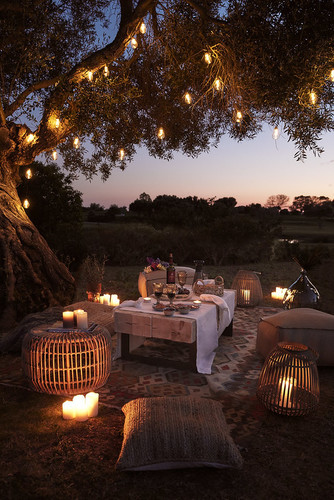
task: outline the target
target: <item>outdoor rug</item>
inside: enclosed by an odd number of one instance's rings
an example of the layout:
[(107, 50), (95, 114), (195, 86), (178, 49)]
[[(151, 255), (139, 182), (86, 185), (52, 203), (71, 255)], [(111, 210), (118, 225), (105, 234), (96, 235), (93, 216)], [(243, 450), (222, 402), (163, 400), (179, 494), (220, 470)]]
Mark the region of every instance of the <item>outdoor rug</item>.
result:
[[(111, 375), (106, 384), (98, 390), (101, 404), (119, 409), (127, 402), (138, 397), (177, 396), (189, 395), (202, 398), (210, 398), (218, 400), (222, 403), (224, 414), (233, 438), (240, 444), (257, 429), (266, 411), (256, 397), (256, 387), (263, 360), (255, 351), (257, 328), (260, 318), (276, 313), (279, 309), (255, 307), (257, 308), (236, 308), (234, 319), (233, 337), (221, 336), (213, 364), (211, 375), (204, 375), (187, 371), (119, 359), (113, 361)], [(147, 341), (140, 349), (145, 356), (160, 356), (183, 360), (187, 359), (188, 354), (186, 345), (167, 341)], [(28, 389), (28, 385), (22, 374), (20, 357), (5, 356), (1, 361), (0, 372), (0, 384), (24, 387)], [(116, 338), (112, 338), (115, 349)]]

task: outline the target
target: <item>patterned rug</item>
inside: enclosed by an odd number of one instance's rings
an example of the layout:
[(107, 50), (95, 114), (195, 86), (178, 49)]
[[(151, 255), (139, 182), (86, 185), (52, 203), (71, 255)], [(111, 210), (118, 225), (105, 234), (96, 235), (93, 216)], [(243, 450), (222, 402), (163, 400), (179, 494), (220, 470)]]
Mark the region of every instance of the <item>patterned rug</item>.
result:
[[(113, 362), (111, 373), (107, 383), (99, 391), (101, 404), (119, 409), (127, 402), (138, 397), (148, 397), (189, 395), (206, 398), (211, 398), (221, 401), (226, 419), (233, 438), (240, 444), (257, 429), (266, 411), (256, 398), (256, 385), (263, 361), (255, 352), (257, 325), (261, 317), (277, 313), (278, 309), (257, 307), (248, 309), (237, 308), (235, 312), (233, 333), (232, 337), (221, 336), (211, 375), (203, 375), (180, 370), (118, 359)], [(0, 363), (0, 384), (23, 387), (28, 390), (28, 384), (23, 376), (20, 357), (2, 356)], [(169, 357), (186, 360), (188, 355), (186, 345), (167, 341), (152, 342), (148, 340), (140, 349), (145, 356)], [(112, 339), (115, 348), (116, 339)]]

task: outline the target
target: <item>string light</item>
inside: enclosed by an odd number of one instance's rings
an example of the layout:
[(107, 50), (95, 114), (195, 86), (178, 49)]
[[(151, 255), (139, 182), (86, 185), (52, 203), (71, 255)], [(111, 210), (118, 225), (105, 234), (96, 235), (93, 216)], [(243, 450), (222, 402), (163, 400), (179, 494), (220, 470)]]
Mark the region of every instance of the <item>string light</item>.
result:
[(218, 77), (216, 80), (215, 78), (214, 85), (215, 89), (218, 91), (220, 91), (222, 88), (222, 82)]
[(158, 130), (157, 135), (160, 140), (163, 140), (165, 137), (165, 133), (163, 127), (160, 127)]
[(133, 37), (131, 40), (131, 45), (133, 49), (135, 49), (138, 47), (138, 43), (136, 39), (136, 38)]
[(330, 78), (333, 83), (334, 81), (334, 69), (332, 69), (330, 73)]
[(29, 199), (25, 199), (23, 202), (23, 206), (25, 209), (29, 208), (30, 204), (28, 200)]
[(30, 168), (26, 170), (25, 175), (25, 176), (28, 180), (32, 178), (32, 172)]
[(190, 105), (192, 102), (192, 98), (189, 92), (186, 92), (184, 95), (184, 101), (187, 102), (185, 103)]
[(55, 150), (53, 151), (52, 152), (52, 156), (53, 160), (57, 160), (57, 151)]
[(276, 140), (280, 137), (280, 133), (278, 128), (276, 125), (275, 127), (272, 134), (272, 138), (275, 140)]
[(243, 119), (243, 115), (241, 111), (237, 111), (236, 114), (236, 123), (240, 123), (242, 120)]
[(105, 64), (103, 73), (105, 77), (108, 77), (109, 75), (109, 69), (107, 65), (106, 66)]
[(35, 137), (35, 135), (31, 133), (26, 137), (27, 144), (28, 143), (32, 143), (30, 142), (34, 141)]
[(89, 81), (93, 81), (93, 73), (92, 71), (88, 71), (87, 76), (87, 77)]
[(311, 104), (314, 105), (316, 104), (317, 100), (317, 94), (312, 90), (309, 95)]
[(208, 65), (212, 63), (212, 55), (211, 57), (210, 53), (206, 52), (204, 55), (204, 59), (205, 61)]
[(124, 159), (125, 155), (125, 151), (122, 147), (119, 151), (119, 157), (121, 161)]
[(139, 29), (141, 34), (145, 34), (146, 32), (146, 26), (144, 22), (142, 22)]
[(80, 141), (78, 137), (75, 137), (73, 141), (73, 147), (76, 149), (78, 149), (80, 145)]

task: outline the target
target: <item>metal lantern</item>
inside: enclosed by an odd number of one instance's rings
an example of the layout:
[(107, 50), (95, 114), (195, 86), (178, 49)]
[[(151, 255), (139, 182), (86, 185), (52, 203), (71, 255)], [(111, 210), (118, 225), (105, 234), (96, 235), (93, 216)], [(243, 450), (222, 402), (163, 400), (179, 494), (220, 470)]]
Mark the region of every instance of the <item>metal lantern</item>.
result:
[(299, 416), (308, 414), (316, 408), (319, 402), (319, 380), (316, 362), (318, 355), (314, 350), (302, 344), (281, 342), (273, 349), (266, 359), (260, 374), (257, 389), (257, 396), (267, 409), (281, 415), (290, 416)]
[(319, 303), (320, 295), (317, 289), (311, 282), (307, 276), (306, 272), (303, 268), (299, 277), (287, 290), (284, 296), (283, 301), (283, 305), (285, 309), (289, 309), (303, 307), (317, 308)]
[(232, 283), (231, 288), (237, 290), (237, 305), (243, 307), (253, 307), (259, 304), (263, 298), (263, 294), (261, 284), (257, 274), (252, 271), (239, 270)]

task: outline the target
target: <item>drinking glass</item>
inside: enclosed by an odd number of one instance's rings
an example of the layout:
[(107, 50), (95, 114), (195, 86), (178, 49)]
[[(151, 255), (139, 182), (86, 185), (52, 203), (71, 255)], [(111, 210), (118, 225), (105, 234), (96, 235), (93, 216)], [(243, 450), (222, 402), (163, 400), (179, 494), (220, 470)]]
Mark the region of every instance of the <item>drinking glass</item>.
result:
[(176, 291), (176, 285), (174, 284), (168, 284), (166, 285), (167, 291), (167, 296), (170, 301), (170, 307), (173, 307), (173, 301), (175, 297)]
[(177, 273), (177, 278), (181, 288), (180, 287), (180, 292), (181, 294), (184, 293), (184, 286), (186, 283), (187, 277), (187, 273), (184, 271), (180, 271), (178, 272)]
[(164, 284), (162, 283), (153, 283), (153, 288), (154, 294), (157, 300), (157, 301), (156, 305), (160, 304), (160, 298), (162, 297)]

